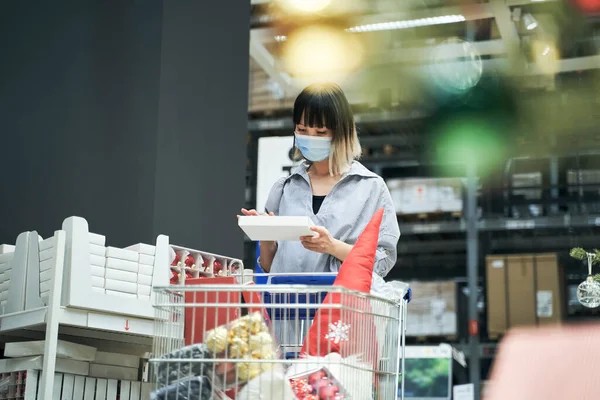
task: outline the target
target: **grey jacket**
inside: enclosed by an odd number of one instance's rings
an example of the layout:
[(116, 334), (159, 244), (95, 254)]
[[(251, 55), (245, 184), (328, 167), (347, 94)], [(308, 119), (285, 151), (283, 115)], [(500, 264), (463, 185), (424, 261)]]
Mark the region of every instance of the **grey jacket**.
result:
[[(384, 214), (380, 230), (379, 241), (375, 261), (374, 271), (384, 278), (395, 264), (397, 259), (397, 245), (400, 234), (396, 212), (388, 189), (383, 179), (355, 160), (349, 171), (338, 181), (324, 200), (320, 209), (315, 216), (312, 207), (312, 190), (307, 170), (308, 164), (304, 163), (295, 168), (288, 177), (279, 179), (272, 188), (265, 205), (266, 211), (282, 216), (309, 216), (315, 225), (325, 226), (333, 237), (349, 244), (354, 244), (378, 208), (384, 207)], [(328, 272), (338, 272), (341, 262), (335, 257), (306, 250), (299, 241), (280, 241), (271, 268), (271, 273)]]

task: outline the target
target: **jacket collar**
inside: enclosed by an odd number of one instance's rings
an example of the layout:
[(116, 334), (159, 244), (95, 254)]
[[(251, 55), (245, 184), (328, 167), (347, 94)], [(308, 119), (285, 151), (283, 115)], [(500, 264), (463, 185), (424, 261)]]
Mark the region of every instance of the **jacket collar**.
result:
[[(350, 167), (349, 171), (343, 174), (342, 178), (349, 176), (359, 176), (365, 178), (374, 178), (378, 177), (378, 175), (369, 170), (358, 161), (353, 161)], [(309, 178), (307, 170), (311, 163), (304, 161), (303, 162), (291, 170), (290, 177), (289, 175), (288, 179), (296, 175), (300, 176), (309, 181)]]

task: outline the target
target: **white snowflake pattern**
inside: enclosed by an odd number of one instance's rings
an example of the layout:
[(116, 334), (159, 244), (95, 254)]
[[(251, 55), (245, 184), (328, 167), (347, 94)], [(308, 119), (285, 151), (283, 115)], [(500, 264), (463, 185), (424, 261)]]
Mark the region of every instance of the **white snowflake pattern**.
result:
[(329, 333), (325, 334), (325, 338), (331, 341), (336, 344), (338, 344), (342, 341), (349, 341), (349, 330), (351, 326), (350, 324), (346, 324), (341, 321), (339, 321), (335, 323), (329, 323)]

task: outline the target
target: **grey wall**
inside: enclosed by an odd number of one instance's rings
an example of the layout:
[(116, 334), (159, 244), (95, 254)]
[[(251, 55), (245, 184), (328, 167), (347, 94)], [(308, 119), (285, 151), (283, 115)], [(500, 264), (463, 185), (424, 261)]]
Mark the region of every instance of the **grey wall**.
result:
[(173, 242), (207, 250), (242, 256), (242, 237), (235, 224), (235, 212), (243, 202), (244, 185), (248, 64), (248, 23), (249, 7), (234, 0), (211, 2), (210, 13), (196, 1), (161, 2), (157, 0), (135, 1), (64, 1), (51, 2), (1, 2), (0, 14), (0, 243), (13, 243), (18, 232), (36, 229), (44, 236), (50, 236), (70, 214), (87, 218), (92, 231), (107, 235), (109, 244), (120, 246), (140, 241), (151, 242), (157, 233), (169, 234)]

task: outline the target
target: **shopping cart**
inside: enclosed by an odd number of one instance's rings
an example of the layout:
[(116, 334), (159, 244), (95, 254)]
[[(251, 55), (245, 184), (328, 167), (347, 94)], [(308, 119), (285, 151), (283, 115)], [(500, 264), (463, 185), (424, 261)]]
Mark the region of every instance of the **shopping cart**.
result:
[[(280, 283), (286, 279), (276, 279), (272, 277), (270, 283), (262, 285), (238, 285), (212, 284), (156, 288), (156, 319), (153, 357), (150, 361), (156, 382), (155, 399), (290, 399), (321, 399), (390, 400), (403, 399), (405, 328), (407, 296), (402, 296), (399, 302), (330, 285)], [(307, 357), (299, 354), (302, 343), (310, 338), (310, 325), (317, 312), (325, 315), (336, 309), (345, 321), (353, 321), (354, 335), (365, 340), (354, 340), (354, 351), (342, 355), (319, 350), (319, 356)], [(336, 304), (323, 302), (327, 294), (335, 294), (340, 301)], [(365, 348), (363, 342), (372, 343)]]

